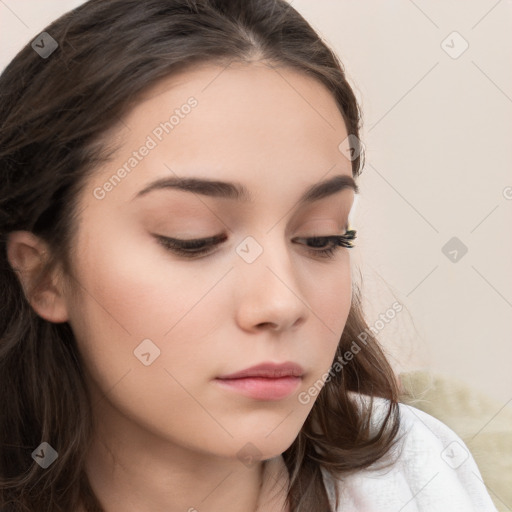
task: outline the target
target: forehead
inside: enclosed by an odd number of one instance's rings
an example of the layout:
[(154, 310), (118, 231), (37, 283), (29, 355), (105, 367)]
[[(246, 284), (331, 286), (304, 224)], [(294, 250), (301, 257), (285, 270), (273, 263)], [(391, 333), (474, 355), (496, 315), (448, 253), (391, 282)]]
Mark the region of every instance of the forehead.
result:
[(124, 116), (120, 129), (115, 136), (122, 143), (114, 158), (96, 174), (93, 186), (100, 186), (122, 167), (126, 169), (121, 180), (109, 194), (111, 200), (127, 201), (148, 182), (167, 175), (180, 176), (200, 176), (206, 178), (243, 182), (250, 191), (269, 184), (274, 191), (293, 188), (297, 182), (297, 191), (332, 174), (352, 175), (351, 163), (337, 148), (347, 136), (345, 123), (332, 95), (323, 84), (299, 71), (281, 67), (277, 68), (261, 63), (233, 63), (227, 67), (211, 64), (203, 64), (164, 79), (146, 91), (135, 107)]

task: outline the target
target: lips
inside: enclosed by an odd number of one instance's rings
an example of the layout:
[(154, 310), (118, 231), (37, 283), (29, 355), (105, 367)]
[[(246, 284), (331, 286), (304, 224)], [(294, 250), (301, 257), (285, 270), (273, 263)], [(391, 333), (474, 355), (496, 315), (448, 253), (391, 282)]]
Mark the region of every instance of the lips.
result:
[(304, 371), (302, 367), (296, 363), (292, 362), (278, 363), (266, 362), (245, 369), (237, 372), (218, 377), (214, 380), (220, 387), (230, 393), (235, 393), (243, 395), (254, 400), (263, 401), (275, 401), (284, 399), (297, 391), (301, 384)]
[(299, 364), (292, 362), (279, 363), (265, 362), (234, 373), (218, 377), (218, 379), (226, 380), (248, 378), (253, 377), (257, 377), (273, 379), (285, 377), (302, 377), (304, 373), (303, 369)]

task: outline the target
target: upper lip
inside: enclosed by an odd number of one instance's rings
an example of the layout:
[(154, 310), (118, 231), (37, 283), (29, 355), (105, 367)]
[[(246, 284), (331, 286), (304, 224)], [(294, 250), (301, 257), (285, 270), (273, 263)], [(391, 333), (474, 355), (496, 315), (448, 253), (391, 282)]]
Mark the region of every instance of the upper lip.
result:
[(280, 364), (269, 362), (265, 362), (228, 375), (224, 375), (217, 378), (222, 379), (231, 379), (253, 377), (277, 378), (289, 376), (301, 377), (305, 371), (303, 369), (299, 364), (291, 362), (280, 363)]

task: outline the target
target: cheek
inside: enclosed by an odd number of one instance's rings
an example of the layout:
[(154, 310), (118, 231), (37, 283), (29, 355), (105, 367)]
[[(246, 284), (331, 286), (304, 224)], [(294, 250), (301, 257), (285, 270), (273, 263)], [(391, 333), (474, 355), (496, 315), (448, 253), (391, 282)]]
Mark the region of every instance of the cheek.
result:
[(306, 280), (308, 288), (305, 294), (308, 299), (308, 304), (310, 308), (310, 322), (317, 327), (313, 329), (315, 336), (315, 352), (310, 354), (315, 362), (315, 374), (311, 376), (307, 385), (310, 385), (315, 382), (330, 369), (342, 334), (345, 328), (350, 310), (352, 298), (352, 284), (350, 262), (348, 252), (344, 250), (338, 262), (320, 272), (315, 272), (315, 278)]
[(352, 285), (349, 249), (342, 249), (336, 261), (314, 269), (308, 268), (304, 270), (304, 293), (311, 311), (311, 321), (317, 321), (324, 327), (325, 331), (331, 333), (331, 340), (333, 334), (341, 335), (347, 319), (352, 299)]
[[(80, 253), (80, 260), (76, 266), (80, 270), (77, 276), (80, 300), (73, 308), (70, 321), (82, 350), (92, 366), (105, 375), (108, 386), (133, 366), (144, 366), (133, 352), (147, 338), (158, 348), (153, 348), (154, 354), (161, 352), (151, 365), (173, 367), (173, 361), (167, 350), (172, 339), (172, 346), (182, 353), (187, 365), (194, 362), (187, 351), (192, 352), (193, 346), (186, 342), (186, 335), (201, 328), (196, 318), (199, 311), (206, 326), (211, 324), (218, 315), (208, 309), (216, 306), (208, 301), (208, 308), (201, 307), (200, 300), (218, 279), (215, 271), (199, 279), (191, 265), (189, 272), (183, 272), (183, 265), (174, 265), (164, 252), (149, 237), (144, 245), (137, 237), (107, 236), (100, 238), (99, 234), (90, 237)], [(190, 323), (195, 314), (195, 326), (191, 327)], [(145, 342), (152, 349), (152, 344)]]
[(204, 293), (209, 283), (196, 277), (197, 273), (192, 266), (187, 270), (183, 264), (176, 265), (150, 236), (138, 238), (125, 229), (125, 235), (108, 236), (91, 238), (82, 253), (81, 261), (77, 267), (81, 269), (78, 277), (83, 291), (80, 315), (90, 316), (89, 323), (93, 326), (100, 326), (119, 331), (135, 340), (153, 335), (161, 337), (173, 327)]
[[(108, 400), (136, 423), (143, 424), (148, 430), (186, 438), (205, 418), (204, 410), (190, 396), (200, 396), (205, 382), (211, 373), (220, 349), (210, 343), (207, 335), (220, 321), (219, 309), (227, 310), (219, 302), (220, 293), (207, 294), (226, 270), (212, 271), (198, 278), (196, 269), (185, 272), (172, 263), (149, 242), (147, 246), (119, 239), (107, 246), (95, 243), (91, 240), (88, 250), (83, 252), (79, 267), (80, 301), (73, 309), (71, 324), (88, 373), (94, 384), (93, 389), (108, 394)], [(179, 424), (175, 419), (176, 410), (181, 412)]]

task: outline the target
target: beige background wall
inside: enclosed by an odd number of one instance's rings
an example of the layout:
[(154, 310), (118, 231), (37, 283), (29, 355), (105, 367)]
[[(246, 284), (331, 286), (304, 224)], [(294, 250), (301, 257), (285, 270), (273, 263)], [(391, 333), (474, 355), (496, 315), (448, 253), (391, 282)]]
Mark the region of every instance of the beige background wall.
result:
[[(502, 406), (512, 407), (512, 235), (512, 66), (512, 1), (402, 1), (295, 0), (290, 3), (303, 14), (339, 55), (363, 105), (365, 124), (362, 135), (366, 148), (367, 165), (359, 181), (361, 190), (353, 221), (358, 231), (357, 248), (353, 250), (354, 261), (361, 270), (369, 323), (376, 327), (398, 370), (428, 368), (453, 376), (496, 398)], [(54, 18), (84, 2), (59, 0), (1, 0), (0, 5), (1, 69)], [(383, 327), (375, 322), (398, 300), (405, 309)], [(455, 236), (454, 246), (443, 247)], [(463, 256), (462, 244), (468, 248)]]

